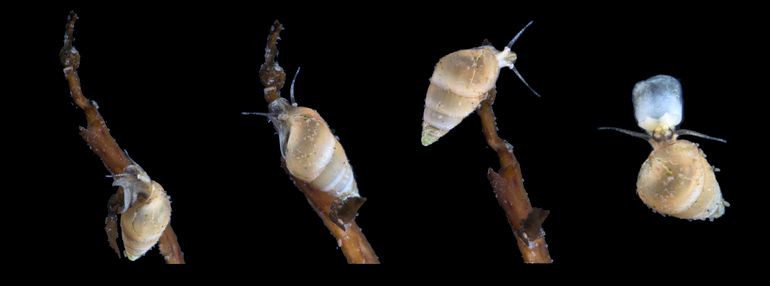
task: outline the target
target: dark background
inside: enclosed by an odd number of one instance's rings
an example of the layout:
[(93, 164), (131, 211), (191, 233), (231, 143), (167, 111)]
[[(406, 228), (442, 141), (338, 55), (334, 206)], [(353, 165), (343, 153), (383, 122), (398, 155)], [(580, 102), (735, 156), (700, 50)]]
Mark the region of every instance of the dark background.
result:
[[(428, 81), (437, 60), (450, 52), (478, 46), (486, 37), (500, 50), (530, 20), (536, 21), (512, 49), (519, 54), (518, 69), (543, 97), (538, 99), (507, 69), (501, 71), (495, 108), (501, 137), (514, 145), (533, 206), (552, 210), (544, 225), (551, 254), (557, 264), (670, 262), (685, 265), (742, 261), (754, 236), (748, 229), (760, 211), (747, 207), (755, 191), (764, 191), (745, 170), (757, 158), (736, 153), (756, 138), (747, 122), (760, 120), (762, 114), (749, 112), (748, 99), (765, 93), (748, 87), (748, 83), (763, 80), (750, 69), (756, 64), (757, 24), (750, 7), (631, 5), (627, 7), (590, 6), (534, 8), (477, 4), (466, 7), (425, 9), (379, 6), (295, 6), (277, 7), (139, 6), (89, 7), (71, 6), (19, 10), (10, 41), (23, 53), (7, 56), (25, 63), (13, 73), (21, 79), (11, 84), (22, 89), (14, 97), (26, 103), (5, 108), (20, 113), (13, 122), (31, 136), (19, 142), (33, 150), (20, 169), (31, 178), (14, 191), (31, 197), (10, 206), (37, 206), (17, 213), (23, 234), (19, 239), (35, 246), (22, 248), (26, 259), (63, 262), (73, 258), (100, 265), (123, 264), (108, 246), (103, 229), (107, 200), (114, 190), (103, 166), (78, 135), (78, 127), (85, 124), (83, 113), (72, 104), (58, 59), (68, 11), (74, 8), (79, 15), (74, 42), (82, 57), (80, 72), (85, 96), (97, 101), (115, 139), (169, 193), (173, 207), (172, 223), (188, 263), (214, 265), (237, 263), (284, 265), (340, 265), (346, 263), (333, 238), (281, 168), (277, 136), (265, 118), (240, 116), (241, 111), (267, 111), (258, 77), (268, 31), (275, 18), (284, 22), (279, 61), (290, 76), (302, 66), (296, 89), (298, 103), (317, 110), (338, 135), (353, 166), (361, 194), (368, 198), (357, 219), (384, 265), (519, 265), (522, 261), (509, 226), (486, 179), (487, 168), (498, 168), (497, 156), (486, 145), (475, 113), (430, 148), (420, 145), (421, 120)], [(716, 221), (688, 221), (654, 214), (635, 195), (636, 174), (652, 148), (646, 142), (616, 133), (596, 131), (597, 126), (613, 126), (636, 130), (630, 92), (635, 83), (659, 73), (680, 78), (685, 99), (683, 127), (728, 140), (726, 144), (694, 138), (720, 172), (716, 175), (730, 208)], [(133, 264), (156, 265), (164, 261), (155, 250)]]

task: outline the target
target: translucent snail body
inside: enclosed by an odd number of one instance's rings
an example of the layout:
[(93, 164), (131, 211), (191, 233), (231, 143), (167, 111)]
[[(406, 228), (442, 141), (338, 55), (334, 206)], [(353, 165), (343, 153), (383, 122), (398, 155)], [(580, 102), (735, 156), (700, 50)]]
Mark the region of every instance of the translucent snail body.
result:
[(677, 129), (682, 120), (682, 90), (679, 81), (668, 75), (657, 75), (636, 84), (633, 90), (633, 100), (635, 115), (638, 125), (647, 132), (641, 133), (615, 128), (600, 128), (614, 130), (647, 140), (652, 144), (653, 150), (641, 167), (637, 180), (637, 194), (646, 205), (658, 213), (683, 219), (712, 220), (723, 215), (728, 203), (724, 200), (712, 166), (707, 161), (704, 154), (697, 145), (689, 141), (677, 138), (683, 135), (691, 135), (723, 142), (724, 140), (708, 136), (691, 130)]
[(509, 67), (524, 81), (514, 66), (517, 55), (511, 51), (511, 47), (518, 37), (531, 23), (519, 32), (502, 52), (489, 45), (453, 52), (441, 58), (435, 67), (426, 96), (423, 118), (421, 143), (425, 146), (430, 145), (446, 134), (472, 112), (477, 109), (482, 101), (487, 98), (487, 93), (494, 87), (502, 67)]
[(679, 81), (672, 77), (665, 75), (658, 75), (652, 77), (647, 80), (638, 82), (634, 87), (632, 95), (635, 113), (635, 117), (639, 126), (653, 136), (671, 136), (671, 132), (682, 122), (682, 90)]
[(147, 174), (136, 164), (127, 166), (123, 174), (115, 176), (113, 185), (122, 187), (124, 191), (124, 208), (120, 218), (123, 244), (125, 249), (124, 253), (128, 259), (133, 261), (142, 256), (158, 242), (163, 232), (170, 222), (171, 210), (170, 199), (160, 184), (151, 180)]

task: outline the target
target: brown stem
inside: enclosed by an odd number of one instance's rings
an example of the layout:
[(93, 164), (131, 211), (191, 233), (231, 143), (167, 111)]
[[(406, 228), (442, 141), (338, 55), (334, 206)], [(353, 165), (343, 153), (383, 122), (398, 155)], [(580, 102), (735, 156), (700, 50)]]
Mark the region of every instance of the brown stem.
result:
[[(344, 222), (332, 220), (332, 217), (338, 217), (337, 209), (333, 207), (339, 201), (328, 193), (313, 189), (305, 183), (295, 178), (289, 174), (298, 189), (304, 193), (309, 203), (323, 221), (325, 225), (336, 239), (339, 246), (350, 264), (379, 264), (379, 260), (374, 251), (354, 219), (356, 213), (344, 215), (349, 219)], [(261, 65), (259, 75), (264, 88), (265, 101), (269, 104), (280, 97), (280, 89), (284, 86), (286, 75), (275, 59), (278, 53), (277, 42), (280, 38), (279, 35), (284, 27), (276, 20), (271, 28), (265, 53), (265, 63)]]
[(265, 54), (265, 62), (260, 67), (259, 76), (264, 87), (264, 95), (265, 99), (268, 104), (281, 97), (280, 92), (284, 85), (286, 77), (286, 74), (275, 59), (277, 57), (278, 53), (277, 43), (280, 38), (279, 34), (284, 28), (277, 19), (271, 29), (270, 36), (269, 34)]
[(339, 224), (332, 221), (330, 212), (336, 199), (328, 193), (313, 189), (305, 183), (292, 177), (295, 184), (305, 195), (308, 201), (315, 211), (323, 221), (324, 225), (328, 228), (337, 241), (338, 245), (347, 259), (347, 262), (351, 264), (379, 264), (379, 260), (371, 246), (354, 219), (349, 222), (351, 223), (344, 224), (344, 228), (340, 227)]
[[(88, 99), (83, 95), (77, 70), (79, 66), (80, 55), (72, 45), (73, 41), (74, 26), (78, 16), (74, 12), (70, 12), (65, 37), (64, 46), (60, 53), (60, 59), (64, 69), (64, 73), (69, 85), (72, 98), (75, 103), (85, 114), (88, 127), (80, 127), (80, 134), (95, 154), (99, 156), (108, 171), (112, 174), (120, 174), (132, 162), (112, 137), (103, 118), (98, 111), (98, 107), (95, 102)], [(185, 264), (182, 252), (178, 244), (176, 236), (170, 224), (161, 236), (159, 249), (168, 264)], [(108, 216), (106, 229), (108, 233), (108, 240), (113, 248), (117, 247), (113, 240), (117, 237), (117, 225), (113, 218)], [(114, 200), (122, 200), (122, 189), (118, 189)], [(111, 200), (110, 204), (123, 203)]]
[(481, 121), (483, 132), (488, 144), (498, 155), (500, 163), (500, 169), (497, 173), (490, 168), (488, 172), (488, 177), (501, 207), (502, 207), (512, 228), (525, 263), (551, 263), (552, 259), (550, 257), (545, 239), (545, 233), (541, 226), (547, 215), (548, 211), (532, 207), (525, 189), (519, 164), (512, 150), (512, 146), (498, 136), (495, 116), (492, 107), (496, 94), (496, 90), (492, 89), (485, 100), (481, 103), (481, 107), (478, 111)]
[(163, 255), (165, 260), (167, 264), (185, 264), (184, 255), (178, 243), (176, 235), (171, 225), (169, 224), (160, 238), (159, 243), (159, 252)]

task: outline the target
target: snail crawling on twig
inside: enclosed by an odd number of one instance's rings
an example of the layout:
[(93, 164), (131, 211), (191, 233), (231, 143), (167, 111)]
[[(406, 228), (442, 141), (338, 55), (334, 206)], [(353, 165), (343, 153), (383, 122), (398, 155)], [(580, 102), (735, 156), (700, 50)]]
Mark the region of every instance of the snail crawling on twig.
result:
[[(279, 98), (269, 104), (269, 113), (249, 112), (243, 112), (244, 115), (260, 115), (268, 117), (273, 124), (278, 133), (281, 154), (285, 161), (286, 168), (293, 177), (308, 185), (313, 189), (331, 194), (336, 200), (330, 213), (334, 222), (343, 228), (354, 218), (358, 209), (366, 199), (359, 195), (353, 171), (342, 146), (327, 124), (316, 110), (296, 105), (294, 94), (294, 79), (291, 84), (290, 93), (291, 102), (284, 98)], [(299, 68), (295, 74), (295, 79), (299, 72)]]
[(435, 67), (426, 96), (421, 141), (424, 146), (431, 145), (455, 127), (465, 118), (479, 107), (482, 101), (486, 99), (490, 90), (494, 88), (501, 68), (506, 67), (510, 68), (531, 91), (539, 96), (529, 85), (514, 66), (518, 55), (510, 50), (519, 37), (533, 22), (529, 22), (509, 43), (502, 51), (498, 51), (491, 45), (484, 45), (476, 48), (457, 51), (449, 54), (441, 58)]

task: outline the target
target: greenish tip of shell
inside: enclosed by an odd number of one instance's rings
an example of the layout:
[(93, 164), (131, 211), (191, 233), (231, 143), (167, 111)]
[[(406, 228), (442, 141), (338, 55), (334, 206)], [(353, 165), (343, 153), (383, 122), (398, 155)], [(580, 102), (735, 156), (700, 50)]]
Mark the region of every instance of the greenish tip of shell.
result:
[(432, 144), (438, 140), (438, 138), (429, 134), (423, 134), (421, 141), (423, 146), (428, 146)]
[(441, 137), (446, 134), (446, 131), (441, 130), (429, 124), (425, 123), (423, 125), (422, 133), (421, 142), (423, 146), (428, 146), (436, 142)]
[(141, 257), (141, 255), (137, 256), (132, 255), (125, 251), (124, 252), (125, 256), (131, 261), (135, 261)]

